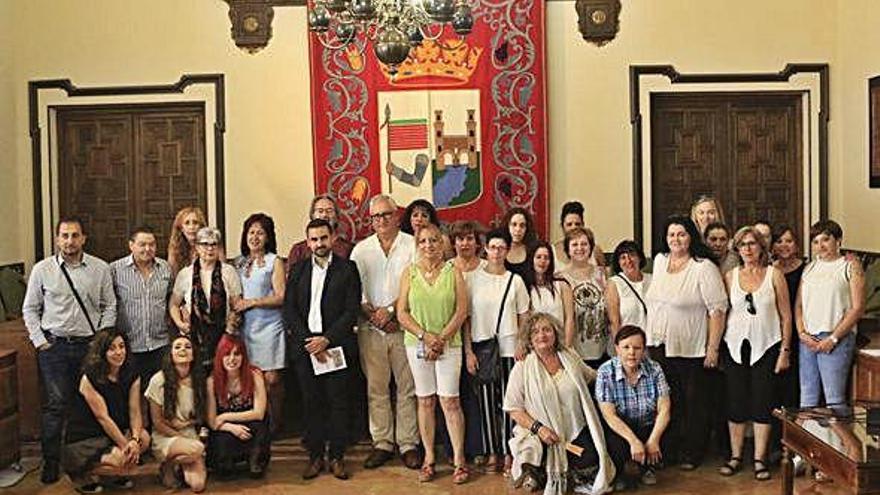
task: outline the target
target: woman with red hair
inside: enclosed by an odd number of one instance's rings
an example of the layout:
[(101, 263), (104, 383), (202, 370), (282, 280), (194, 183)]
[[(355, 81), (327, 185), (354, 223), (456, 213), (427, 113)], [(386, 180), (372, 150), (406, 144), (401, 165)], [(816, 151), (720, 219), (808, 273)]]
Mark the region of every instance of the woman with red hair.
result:
[(250, 364), (243, 341), (238, 336), (224, 334), (218, 344), (212, 373), (207, 382), (208, 424), (211, 428), (208, 447), (208, 463), (221, 476), (230, 475), (239, 461), (247, 461), (250, 477), (262, 477), (269, 459), (270, 436), (268, 427), (266, 387), (261, 371)]

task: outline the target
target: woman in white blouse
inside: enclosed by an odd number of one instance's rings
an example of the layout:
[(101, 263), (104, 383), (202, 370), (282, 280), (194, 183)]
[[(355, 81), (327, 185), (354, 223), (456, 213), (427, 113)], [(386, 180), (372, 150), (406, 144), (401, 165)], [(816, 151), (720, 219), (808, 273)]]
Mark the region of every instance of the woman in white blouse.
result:
[(500, 374), (494, 382), (481, 384), (478, 392), (481, 408), (483, 443), (482, 454), (486, 455), (490, 469), (509, 469), (512, 459), (508, 442), (511, 436), (512, 424), (509, 416), (499, 417), (500, 406), (515, 356), (525, 356), (525, 348), (517, 346), (517, 335), (528, 314), (529, 302), (527, 290), (521, 277), (505, 269), (505, 261), (511, 241), (510, 235), (506, 229), (497, 229), (487, 233), (485, 248), (488, 260), (484, 267), (476, 270), (470, 280), (469, 319), (465, 333), (465, 351), (467, 370), (470, 375), (477, 375), (481, 364), (477, 356), (489, 347), (497, 346), (500, 357)]
[(693, 470), (702, 456), (706, 441), (708, 422), (707, 410), (710, 393), (706, 384), (707, 374), (704, 368), (717, 368), (719, 349), (728, 305), (726, 291), (718, 268), (712, 261), (711, 251), (704, 245), (693, 221), (685, 216), (672, 216), (666, 220), (663, 231), (665, 235), (660, 241), (660, 251), (654, 261), (652, 282), (645, 295), (649, 315), (647, 328), (648, 342), (651, 357), (660, 363), (669, 381), (672, 402), (675, 408), (669, 432), (670, 452), (674, 458), (677, 454), (682, 470)]
[(651, 275), (641, 271), (647, 263), (642, 249), (634, 240), (623, 240), (616, 246), (612, 259), (612, 270), (614, 275), (609, 279), (611, 283), (607, 284), (605, 293), (607, 314), (611, 333), (610, 339), (613, 341), (619, 329), (625, 325), (631, 325), (645, 329), (647, 322), (647, 307), (645, 301), (645, 294), (651, 282)]
[(725, 279), (729, 294), (730, 307), (724, 339), (730, 359), (725, 371), (728, 406), (728, 424), (731, 446), (731, 458), (718, 470), (722, 475), (731, 476), (741, 469), (745, 423), (752, 420), (754, 427), (754, 478), (761, 481), (771, 479), (766, 462), (767, 448), (771, 431), (771, 411), (779, 402), (775, 376), (789, 367), (789, 343), (791, 328), (791, 313), (787, 287), (783, 273), (770, 265), (769, 247), (764, 237), (753, 227), (747, 225), (735, 233), (733, 242), (742, 263), (726, 274)]
[(857, 259), (849, 260), (841, 254), (840, 249), (843, 233), (841, 226), (832, 220), (816, 222), (810, 229), (811, 246), (815, 259), (804, 269), (796, 305), (796, 322), (800, 345), (799, 363), (800, 367), (801, 407), (811, 407), (819, 405), (820, 394), (824, 393), (826, 405), (832, 406), (846, 404), (846, 383), (852, 361), (855, 344), (855, 324), (864, 313), (865, 301), (865, 278), (861, 264)]
[(548, 313), (562, 322), (566, 341), (573, 341), (575, 333), (573, 291), (568, 282), (561, 278), (555, 276), (555, 259), (551, 245), (545, 241), (540, 241), (530, 250), (528, 258), (530, 262), (526, 270), (525, 282), (529, 292), (531, 313)]

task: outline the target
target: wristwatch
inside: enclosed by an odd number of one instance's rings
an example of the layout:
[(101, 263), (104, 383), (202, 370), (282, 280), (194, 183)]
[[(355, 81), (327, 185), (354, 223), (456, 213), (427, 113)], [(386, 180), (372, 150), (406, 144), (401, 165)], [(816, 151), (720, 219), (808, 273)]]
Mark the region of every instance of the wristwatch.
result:
[(829, 338), (835, 346), (839, 343), (839, 339), (834, 335), (832, 333), (829, 337)]
[(386, 307), (386, 309), (389, 314), (394, 314), (395, 310), (395, 308), (393, 304)]

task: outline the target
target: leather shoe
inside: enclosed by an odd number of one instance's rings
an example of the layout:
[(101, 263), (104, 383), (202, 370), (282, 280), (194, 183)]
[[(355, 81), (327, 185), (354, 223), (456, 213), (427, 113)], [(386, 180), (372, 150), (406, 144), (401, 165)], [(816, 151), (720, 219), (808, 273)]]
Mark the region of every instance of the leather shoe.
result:
[(344, 463), (343, 459), (334, 459), (330, 461), (330, 470), (334, 477), (341, 480), (346, 480), (349, 478), (349, 474), (346, 472)]
[(422, 460), (417, 448), (413, 448), (403, 453), (401, 456), (402, 461), (405, 466), (410, 469), (420, 469), (422, 464)]
[(367, 458), (364, 463), (364, 468), (369, 469), (374, 469), (382, 466), (392, 458), (392, 453), (388, 451), (382, 449), (374, 448), (371, 452)]
[(302, 474), (302, 478), (305, 480), (315, 479), (324, 469), (324, 462), (323, 458), (316, 458), (310, 460), (306, 468)]
[(58, 461), (52, 460), (45, 460), (42, 468), (40, 481), (44, 484), (53, 484), (59, 480), (59, 465)]

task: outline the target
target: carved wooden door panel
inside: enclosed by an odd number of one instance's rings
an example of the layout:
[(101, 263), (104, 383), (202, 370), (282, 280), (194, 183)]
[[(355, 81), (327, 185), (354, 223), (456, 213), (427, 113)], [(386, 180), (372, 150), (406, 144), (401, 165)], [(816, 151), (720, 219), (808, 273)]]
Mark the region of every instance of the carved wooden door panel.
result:
[(136, 204), (136, 216), (140, 222), (152, 226), (156, 229), (159, 252), (165, 258), (171, 224), (177, 211), (183, 207), (197, 205), (207, 212), (204, 120), (204, 108), (195, 109), (171, 109), (140, 114), (136, 117), (134, 141), (136, 168), (135, 192), (139, 200)]
[(665, 94), (654, 94), (651, 101), (652, 205), (652, 242), (656, 250), (663, 223), (669, 215), (677, 213), (688, 214), (691, 203), (700, 195), (709, 194), (718, 198), (724, 210), (726, 223), (733, 229), (763, 218), (774, 224), (788, 223), (800, 231), (803, 217), (801, 97), (798, 93), (730, 94)]
[(87, 251), (109, 261), (128, 254), (127, 240), (130, 230), (144, 223), (156, 230), (160, 256), (165, 256), (170, 226), (176, 211), (182, 206), (195, 204), (205, 209), (207, 204), (204, 141), (204, 111), (201, 105), (160, 105), (141, 106), (67, 107), (57, 109), (59, 211), (62, 216), (73, 215), (83, 219), (88, 237)]

